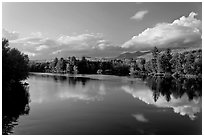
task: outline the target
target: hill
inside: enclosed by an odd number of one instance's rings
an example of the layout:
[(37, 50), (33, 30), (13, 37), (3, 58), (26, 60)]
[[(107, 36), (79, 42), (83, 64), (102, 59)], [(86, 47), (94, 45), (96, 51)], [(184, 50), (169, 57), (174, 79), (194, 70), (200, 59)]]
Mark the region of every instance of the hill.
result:
[(120, 54), (120, 55), (115, 58), (117, 59), (121, 59), (125, 58), (128, 59), (133, 58), (134, 59), (140, 56), (150, 53), (152, 51), (137, 51), (133, 52), (124, 52)]

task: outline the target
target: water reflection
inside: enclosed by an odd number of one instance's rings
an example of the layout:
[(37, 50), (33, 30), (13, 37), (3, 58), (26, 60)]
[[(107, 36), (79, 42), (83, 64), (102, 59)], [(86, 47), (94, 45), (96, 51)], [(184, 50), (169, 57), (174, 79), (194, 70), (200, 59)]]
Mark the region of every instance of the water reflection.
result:
[[(201, 132), (200, 114), (198, 114), (201, 110), (201, 105), (202, 103), (199, 82), (195, 85), (194, 81), (187, 81), (181, 78), (179, 82), (172, 79), (147, 79), (145, 82), (139, 79), (124, 77), (100, 76), (84, 76), (76, 75), (76, 77), (70, 76), (60, 76), (38, 75), (28, 77), (30, 78), (26, 81), (29, 83), (29, 90), (32, 102), (29, 104), (32, 110), (29, 114), (29, 116), (19, 118), (18, 121), (19, 125), (15, 127), (14, 134), (79, 134), (159, 134), (200, 134)], [(193, 93), (189, 93), (183, 89), (192, 88)], [(179, 115), (185, 115), (189, 117), (184, 117)], [(194, 122), (188, 118), (195, 119)], [(185, 82), (187, 87), (183, 86)], [(174, 85), (176, 81), (178, 85)], [(163, 86), (169, 86), (167, 88)], [(155, 97), (155, 92), (157, 96)], [(181, 89), (174, 88), (176, 87)]]
[(137, 121), (142, 122), (148, 122), (148, 119), (143, 116), (145, 115), (141, 114), (134, 114), (132, 115)]
[(2, 101), (2, 134), (5, 135), (13, 133), (13, 129), (16, 124), (17, 126), (17, 121), (20, 115), (25, 115), (29, 114), (29, 109), (30, 111), (29, 105), (30, 99), (28, 91), (28, 86), (27, 84), (15, 83), (10, 86), (5, 88), (3, 84)]
[(84, 77), (76, 77), (58, 76), (40, 75), (36, 75), (34, 76), (30, 76), (29, 80), (27, 81), (33, 83), (29, 90), (31, 90), (37, 91), (31, 93), (33, 98), (32, 102), (35, 103), (39, 103), (48, 102), (61, 99), (61, 100), (70, 99), (74, 99), (75, 101), (79, 100), (90, 101), (95, 101), (95, 100), (99, 101), (103, 100), (103, 96), (106, 94), (105, 90), (106, 90), (104, 85), (103, 82), (95, 82), (95, 79), (88, 78)]
[(159, 77), (155, 78), (148, 78), (147, 81), (147, 85), (152, 89), (153, 93), (154, 101), (156, 102), (160, 95), (161, 96), (165, 96), (166, 100), (169, 102), (171, 99), (171, 94), (175, 99), (180, 98), (185, 94), (187, 94), (189, 101), (193, 100), (194, 99), (198, 99), (202, 94), (202, 80), (200, 79), (186, 79), (182, 78), (178, 79), (170, 78), (164, 78)]
[[(149, 78), (146, 80), (146, 84), (142, 83), (138, 84), (135, 85), (137, 86), (122, 86), (122, 89), (126, 92), (132, 94), (132, 96), (139, 99), (148, 104), (150, 104), (163, 108), (173, 108), (174, 112), (184, 116), (187, 115), (192, 120), (196, 119), (196, 114), (200, 112), (202, 107), (202, 97), (201, 99), (202, 93), (202, 83), (201, 79), (178, 79), (178, 80), (171, 78)], [(148, 87), (144, 86), (147, 85)]]
[(37, 78), (51, 79), (55, 82), (59, 83), (64, 82), (69, 82), (67, 83), (71, 86), (76, 86), (78, 84), (82, 84), (84, 87), (88, 81), (93, 80), (97, 80), (95, 79), (90, 78), (86, 77), (82, 77), (70, 76), (69, 77), (61, 75), (48, 75), (44, 74), (46, 75), (41, 74), (43, 75), (38, 74), (40, 75), (36, 74), (30, 74), (31, 77), (34, 76)]

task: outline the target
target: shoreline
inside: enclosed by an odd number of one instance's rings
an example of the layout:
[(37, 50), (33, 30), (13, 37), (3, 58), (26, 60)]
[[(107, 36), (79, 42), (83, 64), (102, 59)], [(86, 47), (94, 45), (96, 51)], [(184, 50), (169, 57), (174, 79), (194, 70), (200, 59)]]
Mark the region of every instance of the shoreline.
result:
[(171, 77), (175, 79), (183, 78), (190, 79), (199, 79), (201, 78), (202, 80), (202, 76), (193, 75), (189, 74), (184, 74), (176, 75), (172, 74), (158, 73), (150, 73), (143, 75), (131, 75), (121, 76), (117, 75), (97, 74), (77, 74), (61, 73), (50, 73), (44, 72), (46, 73), (42, 72), (29, 72), (29, 76), (30, 74), (33, 75), (41, 75), (54, 76), (58, 76), (75, 77), (86, 77), (96, 79), (105, 79), (110, 77), (119, 78), (130, 78), (139, 79), (137, 78), (142, 79), (144, 77), (161, 77), (166, 78)]

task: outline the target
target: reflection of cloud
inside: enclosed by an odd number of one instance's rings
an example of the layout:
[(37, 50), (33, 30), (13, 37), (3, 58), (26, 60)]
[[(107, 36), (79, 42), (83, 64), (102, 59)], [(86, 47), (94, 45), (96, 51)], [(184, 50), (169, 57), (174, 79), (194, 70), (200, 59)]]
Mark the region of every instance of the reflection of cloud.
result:
[(85, 86), (79, 85), (78, 84), (75, 88), (69, 87), (66, 86), (66, 85), (62, 87), (60, 87), (60, 91), (58, 93), (58, 97), (62, 99), (70, 99), (72, 98), (78, 100), (95, 101), (99, 101), (103, 100), (103, 97), (102, 96), (106, 94), (105, 89), (105, 87), (101, 88), (101, 85), (97, 85), (93, 84), (89, 85), (89, 84)]
[(193, 114), (201, 112), (200, 111), (200, 107), (193, 107), (188, 105), (186, 106), (179, 106), (174, 108), (174, 112), (176, 113), (180, 113), (180, 115), (184, 115), (183, 116), (187, 114), (190, 118), (192, 120), (193, 120), (197, 117)]
[(31, 83), (30, 86), (30, 93), (32, 97), (32, 103), (38, 103), (49, 102), (53, 100), (65, 100), (70, 99), (88, 101), (101, 101), (103, 100), (103, 96), (106, 95), (106, 89), (103, 83), (95, 82), (97, 83), (88, 82), (84, 85), (83, 86), (81, 82), (77, 82), (76, 85), (67, 84), (67, 80), (66, 82), (64, 81), (57, 82), (53, 81), (53, 78), (47, 79), (45, 81), (45, 79), (33, 77), (31, 76), (28, 80), (29, 83)]
[(201, 20), (196, 19), (195, 17), (197, 14), (193, 12), (191, 12), (188, 17), (183, 16), (179, 19), (178, 19), (171, 23), (160, 23), (156, 25), (156, 26), (152, 28), (148, 28), (138, 35), (133, 37), (122, 45), (122, 47), (127, 48), (133, 48), (144, 49), (151, 48), (155, 46), (162, 48), (165, 47), (190, 47), (188, 46), (194, 47), (192, 46), (201, 46), (201, 44), (197, 43), (201, 41), (202, 29), (202, 25)]
[(148, 104), (152, 104), (158, 107), (165, 108), (173, 108), (174, 112), (177, 113), (178, 113), (183, 116), (185, 115), (189, 116), (192, 120), (196, 118), (195, 114), (200, 112), (201, 107), (202, 103), (202, 102), (201, 98), (195, 99), (193, 101), (189, 101), (188, 96), (187, 94), (184, 94), (181, 98), (177, 99), (173, 97), (175, 96), (171, 96), (171, 101), (167, 102), (165, 97), (161, 95), (155, 103), (153, 96), (153, 92), (148, 88), (144, 86), (143, 88), (132, 87), (128, 86), (122, 86), (122, 89), (126, 92), (130, 94), (135, 98), (137, 98)]
[(148, 121), (144, 116), (143, 114), (134, 114), (132, 115), (137, 121), (142, 122), (148, 122)]

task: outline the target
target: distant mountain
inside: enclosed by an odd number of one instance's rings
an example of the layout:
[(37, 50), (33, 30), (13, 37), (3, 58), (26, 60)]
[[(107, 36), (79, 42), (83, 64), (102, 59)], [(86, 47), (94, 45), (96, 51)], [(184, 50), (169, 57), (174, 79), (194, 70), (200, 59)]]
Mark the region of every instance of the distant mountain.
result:
[(137, 51), (133, 52), (124, 52), (120, 54), (120, 55), (115, 58), (120, 59), (126, 58), (127, 59), (134, 58), (134, 59), (140, 56), (150, 53), (152, 51)]
[[(118, 59), (122, 59), (126, 58), (127, 59), (134, 58), (132, 59), (141, 58), (145, 58), (147, 62), (148, 61), (152, 58), (153, 58), (151, 51), (150, 50), (148, 51), (142, 51), (128, 52), (124, 52), (120, 54), (120, 55), (115, 58)], [(176, 48), (178, 49), (171, 49), (172, 54), (179, 53), (181, 53), (189, 51), (198, 50), (203, 48), (178, 48), (180, 49)], [(167, 49), (160, 49), (161, 51), (161, 53), (165, 51)]]
[[(175, 49), (171, 49), (171, 53), (173, 54), (177, 53), (181, 53), (195, 51), (202, 49), (201, 50), (203, 49), (199, 47), (197, 48), (183, 48)], [(142, 56), (138, 56), (138, 58), (145, 58), (146, 60), (147, 61), (148, 61), (153, 58), (152, 54), (150, 51), (149, 53), (141, 55)], [(167, 49), (162, 49), (161, 53), (162, 53)]]

